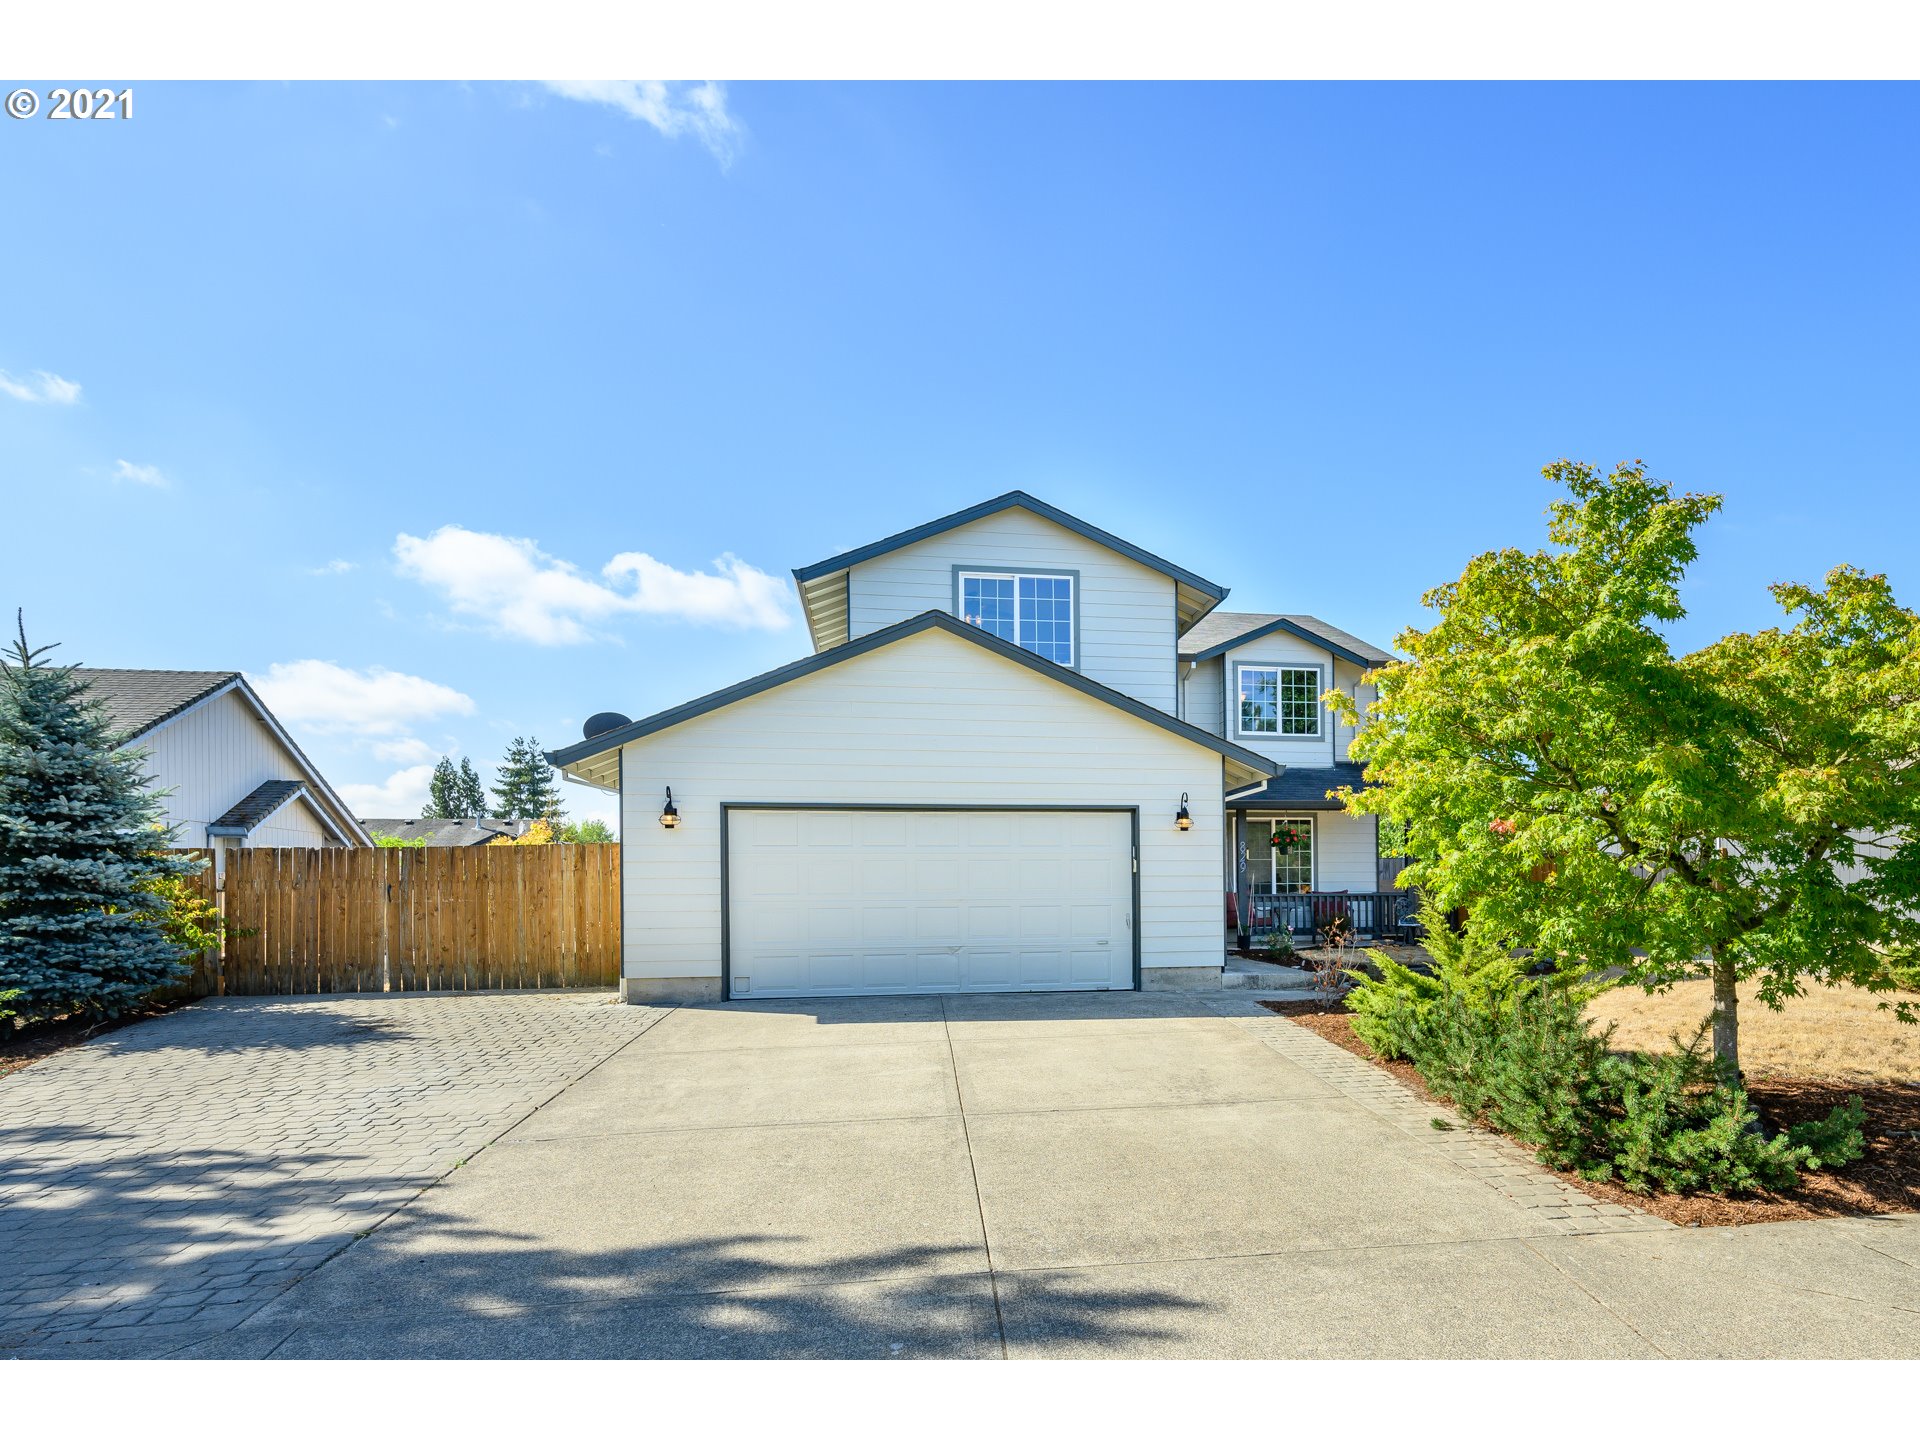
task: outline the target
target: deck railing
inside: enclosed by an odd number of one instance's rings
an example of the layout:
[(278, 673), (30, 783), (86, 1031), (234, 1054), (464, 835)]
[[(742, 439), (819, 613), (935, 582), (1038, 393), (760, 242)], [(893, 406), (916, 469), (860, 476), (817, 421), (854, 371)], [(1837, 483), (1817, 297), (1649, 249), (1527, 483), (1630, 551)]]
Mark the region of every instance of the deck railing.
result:
[(1248, 931), (1256, 938), (1283, 929), (1299, 940), (1310, 941), (1333, 917), (1343, 915), (1350, 924), (1352, 939), (1406, 938), (1412, 927), (1416, 898), (1411, 891), (1378, 891), (1374, 892), (1332, 892), (1254, 893), (1248, 897)]

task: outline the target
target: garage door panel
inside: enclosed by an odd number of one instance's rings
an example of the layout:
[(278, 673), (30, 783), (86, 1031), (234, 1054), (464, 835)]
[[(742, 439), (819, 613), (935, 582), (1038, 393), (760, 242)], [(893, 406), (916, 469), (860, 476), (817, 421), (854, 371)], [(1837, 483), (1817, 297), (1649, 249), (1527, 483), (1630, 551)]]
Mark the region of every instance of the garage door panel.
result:
[(872, 907), (862, 911), (862, 942), (869, 946), (910, 946), (916, 938), (913, 932), (914, 918), (912, 908), (903, 902), (890, 905)]
[(1109, 949), (1089, 948), (1074, 948), (1070, 953), (1070, 972), (1072, 980), (1079, 984), (1095, 983), (1109, 972), (1112, 962), (1112, 955)]
[(800, 826), (800, 843), (810, 849), (824, 847), (839, 849), (850, 845), (853, 838), (853, 815), (847, 812), (812, 811), (803, 813)]
[(1034, 858), (1018, 866), (1014, 875), (1016, 893), (1024, 898), (1044, 897), (1061, 903), (1067, 899), (1070, 868), (1065, 855), (1057, 858)]
[(1063, 900), (1050, 903), (1021, 905), (1018, 911), (1018, 938), (1028, 946), (1036, 942), (1065, 942), (1068, 938), (1067, 912), (1069, 907)]
[(1014, 954), (1009, 950), (990, 950), (985, 948), (969, 952), (966, 958), (964, 977), (965, 989), (973, 990), (1014, 989), (1019, 985), (1019, 974)]
[(1003, 945), (1013, 936), (1016, 923), (1016, 910), (1012, 905), (973, 904), (965, 908), (966, 941), (978, 945)]
[(924, 951), (917, 957), (916, 972), (916, 988), (935, 991), (958, 991), (961, 978), (961, 962), (959, 954), (953, 950)]
[(943, 810), (916, 810), (908, 822), (909, 843), (920, 849), (951, 849), (966, 842), (966, 818)]
[(918, 905), (914, 907), (914, 920), (916, 939), (923, 944), (947, 945), (960, 944), (965, 938), (966, 913), (958, 903)]
[(754, 996), (955, 992), (1045, 989), (1132, 988), (1131, 816), (1114, 812), (854, 811), (735, 811), (729, 818), (729, 959), (735, 994)]
[(853, 906), (817, 903), (799, 910), (804, 926), (803, 935), (809, 946), (837, 948), (850, 945), (859, 939), (860, 912)]
[(1014, 868), (1011, 861), (973, 857), (963, 862), (967, 893), (978, 896), (1004, 896), (1014, 893)]

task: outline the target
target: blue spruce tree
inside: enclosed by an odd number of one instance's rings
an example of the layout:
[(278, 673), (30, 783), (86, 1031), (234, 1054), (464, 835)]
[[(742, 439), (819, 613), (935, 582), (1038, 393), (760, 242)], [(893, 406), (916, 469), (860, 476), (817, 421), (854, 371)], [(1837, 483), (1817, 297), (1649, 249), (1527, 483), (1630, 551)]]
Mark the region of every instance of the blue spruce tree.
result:
[(162, 824), (158, 797), (149, 790), (137, 754), (117, 749), (110, 719), (72, 667), (52, 665), (44, 658), (53, 647), (29, 648), (22, 620), (17, 643), (0, 663), (0, 993), (17, 992), (6, 1004), (26, 1022), (67, 1014), (112, 1016), (134, 1007), (154, 989), (178, 978), (185, 955), (159, 929), (168, 904), (148, 888), (156, 879), (194, 873), (202, 862), (164, 851), (173, 836)]

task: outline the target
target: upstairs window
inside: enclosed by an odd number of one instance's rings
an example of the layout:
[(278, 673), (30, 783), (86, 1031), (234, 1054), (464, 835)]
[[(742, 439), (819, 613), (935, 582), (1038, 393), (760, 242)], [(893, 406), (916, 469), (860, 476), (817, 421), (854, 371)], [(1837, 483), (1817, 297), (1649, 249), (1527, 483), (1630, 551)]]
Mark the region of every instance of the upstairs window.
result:
[(1236, 666), (1239, 701), (1239, 735), (1248, 737), (1315, 738), (1321, 736), (1320, 670), (1316, 667), (1293, 667), (1258, 665)]
[(1049, 660), (1070, 667), (1076, 665), (1075, 580), (1072, 575), (962, 572), (957, 577), (959, 618)]

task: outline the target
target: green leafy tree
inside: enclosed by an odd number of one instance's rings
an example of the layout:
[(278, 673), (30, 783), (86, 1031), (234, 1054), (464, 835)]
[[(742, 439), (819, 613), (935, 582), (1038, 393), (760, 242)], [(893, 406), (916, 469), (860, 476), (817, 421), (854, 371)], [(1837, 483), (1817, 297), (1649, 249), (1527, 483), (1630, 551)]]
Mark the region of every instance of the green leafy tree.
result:
[(562, 843), (581, 844), (597, 844), (614, 843), (616, 837), (610, 827), (603, 821), (596, 818), (591, 818), (577, 822), (568, 822), (560, 827), (557, 837)]
[(470, 758), (463, 756), (460, 762), (457, 789), (457, 810), (453, 813), (468, 818), (484, 818), (489, 814), (487, 792), (478, 772)]
[(0, 992), (16, 992), (6, 1003), (28, 1022), (76, 1012), (110, 1017), (133, 1007), (155, 989), (177, 978), (186, 955), (167, 929), (181, 918), (171, 903), (181, 880), (199, 870), (202, 861), (165, 851), (173, 836), (162, 824), (158, 797), (148, 788), (138, 753), (118, 749), (110, 718), (72, 667), (54, 665), (45, 658), (52, 647), (29, 647), (21, 621), (17, 642), (0, 665)]
[(429, 801), (420, 814), (422, 819), (441, 819), (457, 817), (469, 813), (461, 810), (460, 777), (450, 756), (443, 756), (437, 761), (429, 783)]
[[(1738, 1077), (1738, 983), (1756, 979), (1760, 1001), (1776, 1008), (1809, 983), (1854, 983), (1885, 992), (1920, 939), (1920, 617), (1896, 604), (1885, 579), (1842, 568), (1828, 574), (1826, 588), (1773, 586), (1792, 628), (1729, 636), (1687, 657), (1672, 654), (1661, 628), (1683, 616), (1678, 584), (1697, 552), (1693, 532), (1721, 507), (1719, 496), (1677, 495), (1634, 462), (1604, 474), (1564, 460), (1542, 472), (1570, 494), (1549, 508), (1551, 550), (1486, 552), (1425, 598), (1439, 621), (1397, 640), (1411, 659), (1376, 671), (1378, 694), (1352, 752), (1380, 786), (1346, 796), (1349, 809), (1402, 824), (1414, 862), (1405, 875), (1444, 910), (1464, 905), (1487, 936), (1570, 968), (1618, 966), (1651, 989), (1705, 969), (1712, 979), (1715, 1070), (1725, 1082)], [(1335, 691), (1328, 702), (1353, 722), (1353, 700)], [(1897, 1003), (1900, 1019), (1916, 1019), (1912, 1002)]]
[(494, 812), (498, 818), (559, 821), (564, 814), (556, 773), (546, 760), (537, 739), (517, 736), (509, 747), (498, 772), (493, 792), (499, 800)]

